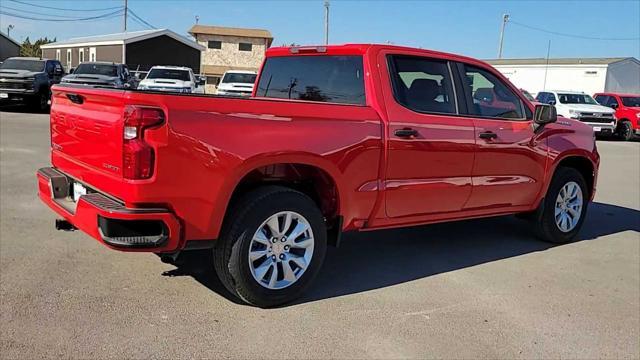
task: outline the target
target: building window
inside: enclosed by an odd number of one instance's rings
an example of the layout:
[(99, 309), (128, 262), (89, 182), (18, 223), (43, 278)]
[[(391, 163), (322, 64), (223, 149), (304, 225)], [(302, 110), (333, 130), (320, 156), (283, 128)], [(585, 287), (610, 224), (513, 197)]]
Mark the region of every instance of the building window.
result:
[(67, 67), (70, 68), (71, 68), (72, 64), (72, 51), (71, 49), (67, 49), (67, 54), (66, 59)]
[(208, 85), (212, 85), (216, 86), (220, 83), (221, 77), (217, 76), (207, 76), (206, 79), (206, 84)]
[(242, 51), (252, 51), (252, 44), (250, 43), (239, 43), (239, 50)]
[(89, 61), (95, 62), (96, 60), (96, 49), (95, 47), (91, 47), (90, 49), (89, 47)]
[(56, 51), (56, 60), (60, 61), (61, 59), (61, 52), (58, 48)]
[(208, 48), (211, 49), (221, 49), (221, 41), (208, 41)]
[(85, 62), (85, 56), (84, 49), (82, 48), (80, 49), (79, 50), (79, 61), (80, 63)]

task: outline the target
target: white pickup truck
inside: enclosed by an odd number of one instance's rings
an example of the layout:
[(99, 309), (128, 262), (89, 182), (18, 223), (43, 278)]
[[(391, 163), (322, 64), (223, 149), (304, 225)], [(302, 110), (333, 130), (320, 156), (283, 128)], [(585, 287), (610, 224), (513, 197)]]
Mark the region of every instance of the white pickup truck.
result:
[(591, 126), (596, 134), (601, 135), (611, 135), (615, 132), (617, 120), (615, 116), (615, 110), (598, 104), (591, 96), (582, 92), (560, 91), (545, 91), (537, 93), (536, 100), (541, 103), (555, 105), (558, 116), (576, 119)]
[(187, 67), (167, 66), (154, 66), (149, 71), (146, 77), (138, 85), (137, 89), (139, 90), (162, 91), (188, 93), (204, 93), (204, 88), (199, 80), (194, 74), (192, 69)]
[(221, 81), (218, 85), (216, 93), (218, 95), (241, 96), (249, 96), (252, 94), (257, 73), (252, 71), (232, 70), (228, 70), (223, 76)]

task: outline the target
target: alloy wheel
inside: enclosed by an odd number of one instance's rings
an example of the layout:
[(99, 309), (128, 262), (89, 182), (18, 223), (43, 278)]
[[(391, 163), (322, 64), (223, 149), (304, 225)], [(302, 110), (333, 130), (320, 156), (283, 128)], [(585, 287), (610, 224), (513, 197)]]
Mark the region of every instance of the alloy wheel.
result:
[(577, 225), (582, 214), (583, 200), (582, 190), (576, 182), (570, 181), (561, 188), (556, 200), (554, 213), (556, 225), (558, 226), (559, 230), (566, 233), (572, 231)]
[(300, 214), (290, 211), (282, 211), (271, 216), (261, 224), (253, 236), (249, 248), (248, 261), (252, 276), (261, 286), (271, 290), (277, 290), (285, 288), (295, 283), (304, 274), (312, 259), (314, 247), (314, 235), (309, 222)]

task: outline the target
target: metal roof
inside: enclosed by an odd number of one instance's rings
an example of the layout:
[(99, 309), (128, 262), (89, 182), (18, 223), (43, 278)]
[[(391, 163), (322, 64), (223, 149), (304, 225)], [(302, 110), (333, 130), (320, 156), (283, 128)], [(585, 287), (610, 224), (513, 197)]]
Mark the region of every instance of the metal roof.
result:
[[(638, 62), (638, 60), (632, 57), (613, 57), (609, 58), (552, 58), (548, 59), (548, 65), (607, 65), (629, 59)], [(492, 65), (547, 65), (547, 59), (543, 58), (522, 58), (520, 59), (495, 59), (483, 60)]]
[(261, 29), (239, 28), (227, 27), (216, 26), (198, 25), (194, 25), (188, 32), (195, 37), (198, 34), (244, 37), (268, 39), (268, 45), (270, 46), (273, 40), (271, 33), (267, 30)]
[(7, 39), (11, 42), (17, 45), (17, 46), (21, 46), (22, 45), (15, 40), (10, 37), (6, 34), (4, 32), (0, 31), (0, 36), (1, 36)]
[(166, 35), (185, 44), (201, 51), (205, 49), (204, 47), (191, 40), (172, 31), (167, 29), (156, 29), (152, 30), (147, 30), (127, 32), (73, 38), (63, 41), (43, 45), (40, 47), (44, 49), (53, 48), (58, 48), (72, 46), (114, 45), (121, 44), (126, 44), (144, 40), (160, 36)]

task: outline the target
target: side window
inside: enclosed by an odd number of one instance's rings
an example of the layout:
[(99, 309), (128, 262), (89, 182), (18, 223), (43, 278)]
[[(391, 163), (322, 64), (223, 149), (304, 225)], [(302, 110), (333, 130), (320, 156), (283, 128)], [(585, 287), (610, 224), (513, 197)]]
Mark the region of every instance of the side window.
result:
[(609, 100), (609, 96), (603, 95), (598, 95), (593, 98), (601, 105), (606, 106)]
[(443, 61), (411, 56), (390, 56), (389, 58), (392, 84), (396, 101), (406, 107), (417, 112), (436, 113), (456, 114), (457, 112), (451, 76), (447, 63)]
[(612, 107), (613, 106), (619, 106), (617, 99), (613, 96), (610, 96), (606, 106)]
[(54, 70), (54, 65), (52, 61), (47, 61), (46, 64), (45, 69), (46, 73), (51, 74), (53, 74)]
[(468, 65), (465, 65), (464, 81), (464, 88), (467, 93), (467, 97), (472, 99), (469, 110), (470, 115), (485, 117), (507, 119), (524, 119), (523, 108), (520, 98), (505, 84), (492, 74), (485, 70)]
[(546, 103), (547, 95), (547, 93), (545, 92), (541, 92), (537, 94), (536, 99), (538, 102), (542, 103)]
[(363, 62), (361, 56), (293, 56), (271, 57), (267, 59), (263, 67), (256, 91), (256, 96), (261, 97), (291, 99), (311, 101), (361, 105), (366, 105), (364, 82)]
[(550, 103), (556, 104), (557, 102), (557, 100), (555, 94), (551, 93), (548, 93), (547, 102), (547, 103), (552, 104)]

